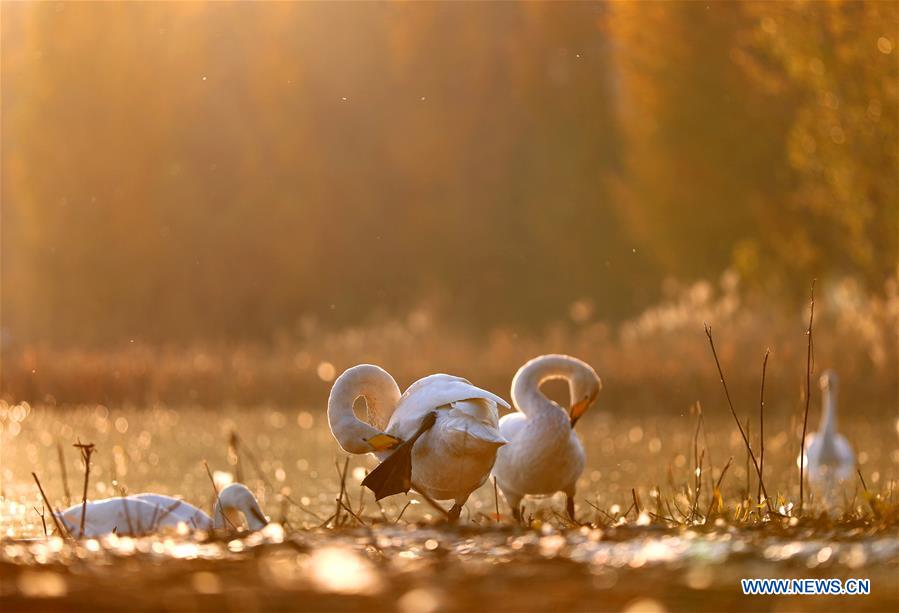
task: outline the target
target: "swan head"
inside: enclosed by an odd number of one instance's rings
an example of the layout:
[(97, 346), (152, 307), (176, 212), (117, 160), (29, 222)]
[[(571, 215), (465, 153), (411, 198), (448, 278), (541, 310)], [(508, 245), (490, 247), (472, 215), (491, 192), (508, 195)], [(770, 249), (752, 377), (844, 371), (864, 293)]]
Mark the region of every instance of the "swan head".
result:
[[(400, 398), (400, 392), (395, 380), (385, 371), (376, 365), (360, 364), (347, 370), (339, 376), (332, 387), (329, 397), (327, 414), (331, 431), (341, 448), (348, 453), (361, 454), (390, 450), (398, 445), (403, 441), (382, 431)], [(354, 401), (361, 396), (365, 399), (369, 424), (357, 418), (353, 410)]]
[(596, 400), (602, 387), (601, 380), (592, 367), (585, 363), (579, 361), (581, 367), (573, 369), (568, 379), (571, 404), (569, 412), (572, 427)]
[(214, 516), (214, 528), (221, 529), (225, 527), (226, 523), (225, 514), (229, 511), (235, 511), (243, 514), (250, 530), (254, 531), (262, 529), (268, 523), (268, 519), (263, 513), (256, 498), (245, 485), (238, 483), (232, 483), (223, 489), (219, 495), (215, 505)]
[[(80, 509), (76, 511), (69, 510), (68, 512), (60, 511), (54, 511), (53, 513), (62, 528), (69, 534), (76, 535), (79, 533)], [(65, 534), (58, 535), (65, 538)], [(87, 517), (91, 517), (89, 513)]]
[(826, 369), (821, 375), (819, 379), (819, 385), (822, 390), (826, 392), (836, 393), (839, 385), (839, 377), (833, 369)]

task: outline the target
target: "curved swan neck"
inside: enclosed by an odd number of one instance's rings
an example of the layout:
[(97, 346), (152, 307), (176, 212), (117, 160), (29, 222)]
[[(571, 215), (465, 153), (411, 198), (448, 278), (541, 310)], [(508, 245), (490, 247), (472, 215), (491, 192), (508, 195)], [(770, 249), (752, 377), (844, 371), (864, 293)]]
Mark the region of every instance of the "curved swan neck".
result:
[(244, 515), (248, 528), (253, 531), (262, 529), (268, 522), (259, 505), (257, 500), (250, 490), (241, 484), (236, 483), (228, 486), (219, 494), (214, 506), (213, 517), (213, 528), (222, 529), (226, 527), (225, 511), (230, 509), (238, 511)]
[(536, 417), (549, 411), (559, 412), (560, 407), (543, 394), (539, 387), (545, 382), (552, 379), (566, 379), (570, 386), (575, 370), (583, 367), (581, 362), (569, 356), (559, 355), (545, 355), (532, 359), (520, 368), (513, 379), (511, 393), (513, 403), (517, 409), (529, 417)]
[[(381, 433), (386, 426), (400, 398), (400, 391), (395, 381), (385, 370), (373, 365), (364, 364), (348, 369), (334, 383), (328, 401), (328, 419), (331, 430), (342, 449), (350, 453), (368, 453), (374, 450), (365, 440)], [(369, 424), (357, 418), (353, 410), (354, 401), (361, 396), (365, 398)]]

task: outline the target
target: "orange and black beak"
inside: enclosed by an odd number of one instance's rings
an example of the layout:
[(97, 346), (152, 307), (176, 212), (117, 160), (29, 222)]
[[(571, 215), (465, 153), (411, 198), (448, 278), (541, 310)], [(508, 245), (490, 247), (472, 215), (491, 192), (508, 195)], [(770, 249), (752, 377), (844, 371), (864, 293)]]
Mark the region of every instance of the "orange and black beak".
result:
[(402, 440), (384, 433), (380, 433), (368, 439), (365, 439), (368, 444), (376, 451), (384, 451), (396, 448), (396, 447), (403, 442)]
[(593, 402), (593, 398), (587, 397), (573, 404), (570, 409), (570, 423), (572, 428), (574, 428), (575, 424), (586, 411)]

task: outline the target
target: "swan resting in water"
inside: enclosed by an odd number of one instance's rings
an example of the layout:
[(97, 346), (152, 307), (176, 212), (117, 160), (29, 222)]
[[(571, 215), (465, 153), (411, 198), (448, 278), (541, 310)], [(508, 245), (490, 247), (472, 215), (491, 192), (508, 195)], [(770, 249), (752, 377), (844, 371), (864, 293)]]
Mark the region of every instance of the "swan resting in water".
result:
[[(525, 495), (548, 496), (562, 490), (567, 496), (567, 511), (570, 518), (575, 519), (574, 498), (577, 480), (585, 467), (585, 452), (573, 426), (595, 401), (601, 389), (601, 381), (592, 367), (580, 360), (571, 356), (554, 354), (536, 357), (521, 367), (513, 378), (511, 393), (513, 403), (517, 411), (503, 417), (499, 422), (500, 434), (511, 442), (499, 450), (493, 472), (499, 487), (510, 505), (517, 520), (521, 520), (521, 500)], [(540, 389), (541, 384), (552, 379), (565, 379), (569, 386), (571, 407), (567, 411), (544, 395)]]
[[(498, 431), (498, 406), (510, 407), (503, 399), (461, 378), (444, 374), (431, 375), (415, 382), (401, 395), (397, 384), (391, 375), (377, 365), (363, 364), (347, 369), (334, 383), (328, 400), (328, 418), (331, 431), (341, 448), (348, 453), (359, 454), (373, 453), (382, 461), (362, 482), (374, 492), (377, 500), (396, 493), (406, 493), (413, 487), (436, 500), (452, 500), (454, 504), (448, 514), (452, 521), (456, 520), (471, 493), (485, 482), (495, 461), (497, 449), (507, 442)], [(365, 421), (357, 418), (353, 410), (354, 401), (364, 397), (367, 413)]]
[[(818, 432), (810, 434), (806, 440), (806, 446), (804, 455), (809, 484), (816, 495), (829, 505), (839, 504), (839, 495), (842, 485), (854, 477), (855, 467), (855, 455), (847, 439), (837, 431), (837, 404), (836, 400), (839, 383), (836, 373), (832, 370), (826, 370), (819, 379), (819, 384), (822, 390), (822, 413)], [(797, 458), (798, 465), (802, 458)]]
[(95, 538), (112, 533), (119, 535), (136, 536), (155, 532), (165, 528), (174, 528), (183, 523), (189, 528), (207, 531), (226, 528), (229, 524), (226, 515), (229, 511), (243, 513), (250, 531), (261, 530), (268, 522), (252, 492), (244, 484), (234, 483), (225, 487), (218, 496), (212, 517), (193, 505), (173, 497), (152, 493), (144, 493), (123, 497), (88, 502), (84, 530), (81, 535), (82, 503), (76, 504), (55, 515), (72, 536)]

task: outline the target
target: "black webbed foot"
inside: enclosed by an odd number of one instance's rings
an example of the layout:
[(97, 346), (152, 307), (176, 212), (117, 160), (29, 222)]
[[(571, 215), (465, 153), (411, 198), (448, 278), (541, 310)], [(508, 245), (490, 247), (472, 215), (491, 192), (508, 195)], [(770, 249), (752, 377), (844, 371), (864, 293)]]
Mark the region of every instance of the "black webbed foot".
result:
[(395, 449), (393, 453), (385, 459), (371, 472), (362, 480), (362, 485), (369, 488), (375, 495), (376, 500), (398, 493), (407, 493), (411, 487), (411, 480), (412, 468), (411, 459), (412, 445), (405, 442)]

